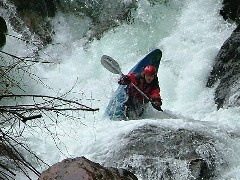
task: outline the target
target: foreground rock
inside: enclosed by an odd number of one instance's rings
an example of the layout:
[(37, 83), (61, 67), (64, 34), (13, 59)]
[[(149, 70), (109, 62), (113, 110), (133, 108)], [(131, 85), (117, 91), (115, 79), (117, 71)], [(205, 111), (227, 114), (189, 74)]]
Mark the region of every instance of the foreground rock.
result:
[(148, 124), (141, 127), (124, 136), (118, 144), (122, 145), (111, 152), (112, 156), (107, 159), (104, 165), (107, 166), (122, 167), (132, 172), (142, 179), (180, 179), (184, 180), (197, 179), (210, 179), (217, 174), (216, 169), (218, 169), (226, 163), (221, 157), (221, 150), (218, 150), (218, 140), (204, 133), (181, 129), (173, 130), (175, 129), (165, 128), (155, 125)]
[(63, 160), (63, 161), (56, 164), (55, 164), (47, 170), (43, 172), (41, 176), (40, 175), (39, 180), (48, 180), (52, 179), (65, 180), (137, 180), (137, 177), (130, 172), (126, 170), (122, 169), (110, 168), (106, 168), (97, 163), (95, 163), (89, 160), (84, 157), (80, 157), (72, 159), (71, 158)]
[[(43, 173), (39, 179), (40, 180), (58, 179), (61, 180), (73, 180), (78, 179), (93, 180), (134, 180), (138, 178), (131, 173), (133, 173), (142, 179), (150, 179), (154, 180), (159, 179), (179, 179), (183, 180), (204, 179), (210, 179), (216, 177), (221, 168), (227, 167), (228, 162), (222, 158), (222, 149), (227, 150), (223, 143), (206, 132), (198, 132), (185, 129), (173, 129), (152, 124), (146, 124), (139, 127), (127, 134), (123, 135), (121, 139), (117, 142), (116, 147), (109, 150), (109, 154), (104, 163), (104, 167), (98, 164), (90, 161), (83, 157), (72, 159), (67, 159), (54, 165)], [(125, 169), (105, 168), (105, 167), (120, 167)]]

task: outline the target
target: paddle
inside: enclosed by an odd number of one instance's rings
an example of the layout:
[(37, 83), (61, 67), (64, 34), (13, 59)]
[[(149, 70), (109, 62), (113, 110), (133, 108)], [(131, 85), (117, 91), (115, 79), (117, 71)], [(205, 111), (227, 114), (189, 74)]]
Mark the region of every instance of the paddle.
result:
[[(122, 76), (123, 74), (119, 65), (114, 59), (109, 56), (105, 55), (103, 55), (101, 59), (101, 63), (106, 69), (115, 74), (118, 74)], [(145, 98), (151, 102), (152, 102), (150, 98), (143, 92), (134, 84), (131, 81), (131, 85), (142, 94)]]
[(115, 74), (118, 74), (123, 75), (123, 74), (119, 65), (114, 59), (109, 56), (105, 55), (104, 54), (101, 58), (101, 63), (106, 69)]

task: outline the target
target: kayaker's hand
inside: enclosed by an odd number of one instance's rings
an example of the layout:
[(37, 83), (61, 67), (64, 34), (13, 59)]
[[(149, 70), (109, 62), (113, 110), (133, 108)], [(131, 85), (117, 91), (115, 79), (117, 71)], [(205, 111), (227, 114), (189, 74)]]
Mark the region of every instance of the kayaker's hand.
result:
[(151, 102), (153, 107), (159, 111), (163, 111), (161, 108), (162, 102), (160, 98), (155, 98), (157, 99), (152, 99)]
[(123, 75), (118, 82), (118, 84), (123, 85), (129, 85), (131, 82), (130, 78), (126, 75)]

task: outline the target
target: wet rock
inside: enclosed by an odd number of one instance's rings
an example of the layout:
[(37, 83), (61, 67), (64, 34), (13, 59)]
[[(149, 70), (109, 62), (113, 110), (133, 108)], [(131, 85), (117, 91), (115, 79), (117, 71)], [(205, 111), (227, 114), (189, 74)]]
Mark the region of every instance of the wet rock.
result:
[(219, 84), (217, 86), (215, 93), (215, 102), (217, 105), (218, 109), (223, 107), (224, 106), (240, 106), (240, 95), (239, 91), (240, 75), (240, 24), (234, 31), (231, 36), (227, 39), (221, 48), (216, 58), (215, 57), (213, 68), (208, 79), (207, 86), (208, 87), (213, 87), (219, 80)]
[(230, 19), (239, 23), (240, 19), (240, 1), (238, 0), (224, 0), (223, 2), (223, 6), (221, 10), (220, 11), (220, 15), (222, 15), (225, 20)]
[(125, 1), (118, 0), (114, 1), (110, 0), (88, 1), (82, 0), (78, 0), (76, 1), (60, 1), (59, 4), (59, 9), (66, 14), (68, 13), (73, 14), (79, 17), (79, 18), (84, 17), (89, 17), (92, 21), (92, 26), (90, 30), (86, 36), (87, 37), (88, 37), (90, 41), (93, 39), (100, 39), (104, 33), (118, 26), (123, 22), (127, 22), (127, 23), (131, 21), (131, 11), (132, 11), (137, 8), (137, 0)]
[(0, 16), (0, 34), (6, 34), (8, 31), (7, 27), (6, 22), (3, 17)]
[(112, 152), (113, 155), (107, 159), (105, 165), (107, 166), (122, 167), (130, 171), (144, 179), (209, 179), (215, 175), (216, 168), (223, 165), (222, 158), (215, 145), (216, 143), (212, 137), (204, 134), (183, 129), (172, 130), (172, 129), (158, 127), (158, 126), (149, 124), (141, 127), (124, 136), (124, 137), (119, 144), (121, 144), (117, 151)]
[(3, 48), (6, 43), (6, 34), (8, 30), (7, 27), (6, 22), (3, 18), (3, 17), (0, 16), (0, 50)]
[(203, 159), (199, 158), (191, 160), (190, 160), (188, 164), (189, 164), (189, 169), (191, 173), (189, 177), (190, 180), (202, 179), (206, 179), (210, 178), (208, 176), (208, 172), (209, 170), (207, 162)]
[(131, 11), (138, 6), (136, 0), (130, 1), (120, 1), (118, 2), (110, 0), (92, 1), (78, 0), (72, 1), (50, 0), (9, 0), (16, 6), (17, 18), (15, 15), (10, 18), (10, 21), (15, 30), (22, 34), (23, 34), (23, 29), (27, 26), (32, 34), (37, 34), (44, 45), (48, 44), (52, 42), (52, 35), (55, 33), (51, 25), (51, 20), (55, 15), (57, 11), (62, 12), (67, 15), (73, 15), (77, 17), (82, 18), (87, 17), (91, 19), (92, 25), (87, 33), (85, 31), (85, 37), (87, 37), (90, 41), (94, 39), (100, 39), (105, 32), (110, 30), (117, 26), (123, 22), (129, 22), (131, 18)]
[(15, 29), (16, 30), (21, 31), (26, 25), (33, 34), (37, 34), (43, 43), (43, 44), (47, 44), (51, 42), (52, 40), (51, 36), (53, 32), (50, 22), (50, 17), (54, 17), (57, 9), (57, 5), (56, 2), (58, 1), (50, 0), (27, 0), (29, 1), (23, 0), (10, 0), (16, 7), (17, 14), (24, 23), (23, 28), (19, 27), (21, 24), (20, 20), (16, 17), (12, 17), (10, 20), (11, 23)]
[(66, 159), (61, 162), (55, 164), (45, 171), (42, 174), (39, 178), (39, 180), (51, 180), (49, 179), (67, 180), (108, 180), (112, 179), (117, 180), (137, 180), (137, 177), (130, 172), (126, 170), (122, 169), (110, 168), (106, 168), (97, 163), (95, 163), (89, 160), (84, 157), (80, 157), (76, 158), (72, 158)]
[(2, 50), (6, 43), (6, 35), (5, 34), (1, 34), (0, 32), (0, 50)]

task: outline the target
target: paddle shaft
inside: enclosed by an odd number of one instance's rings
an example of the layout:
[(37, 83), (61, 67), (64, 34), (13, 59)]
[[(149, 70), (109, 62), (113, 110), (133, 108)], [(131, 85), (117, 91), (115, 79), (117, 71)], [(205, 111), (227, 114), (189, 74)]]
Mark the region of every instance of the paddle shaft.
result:
[(131, 85), (138, 91), (148, 100), (151, 102), (151, 99), (143, 92), (134, 84), (131, 82)]

